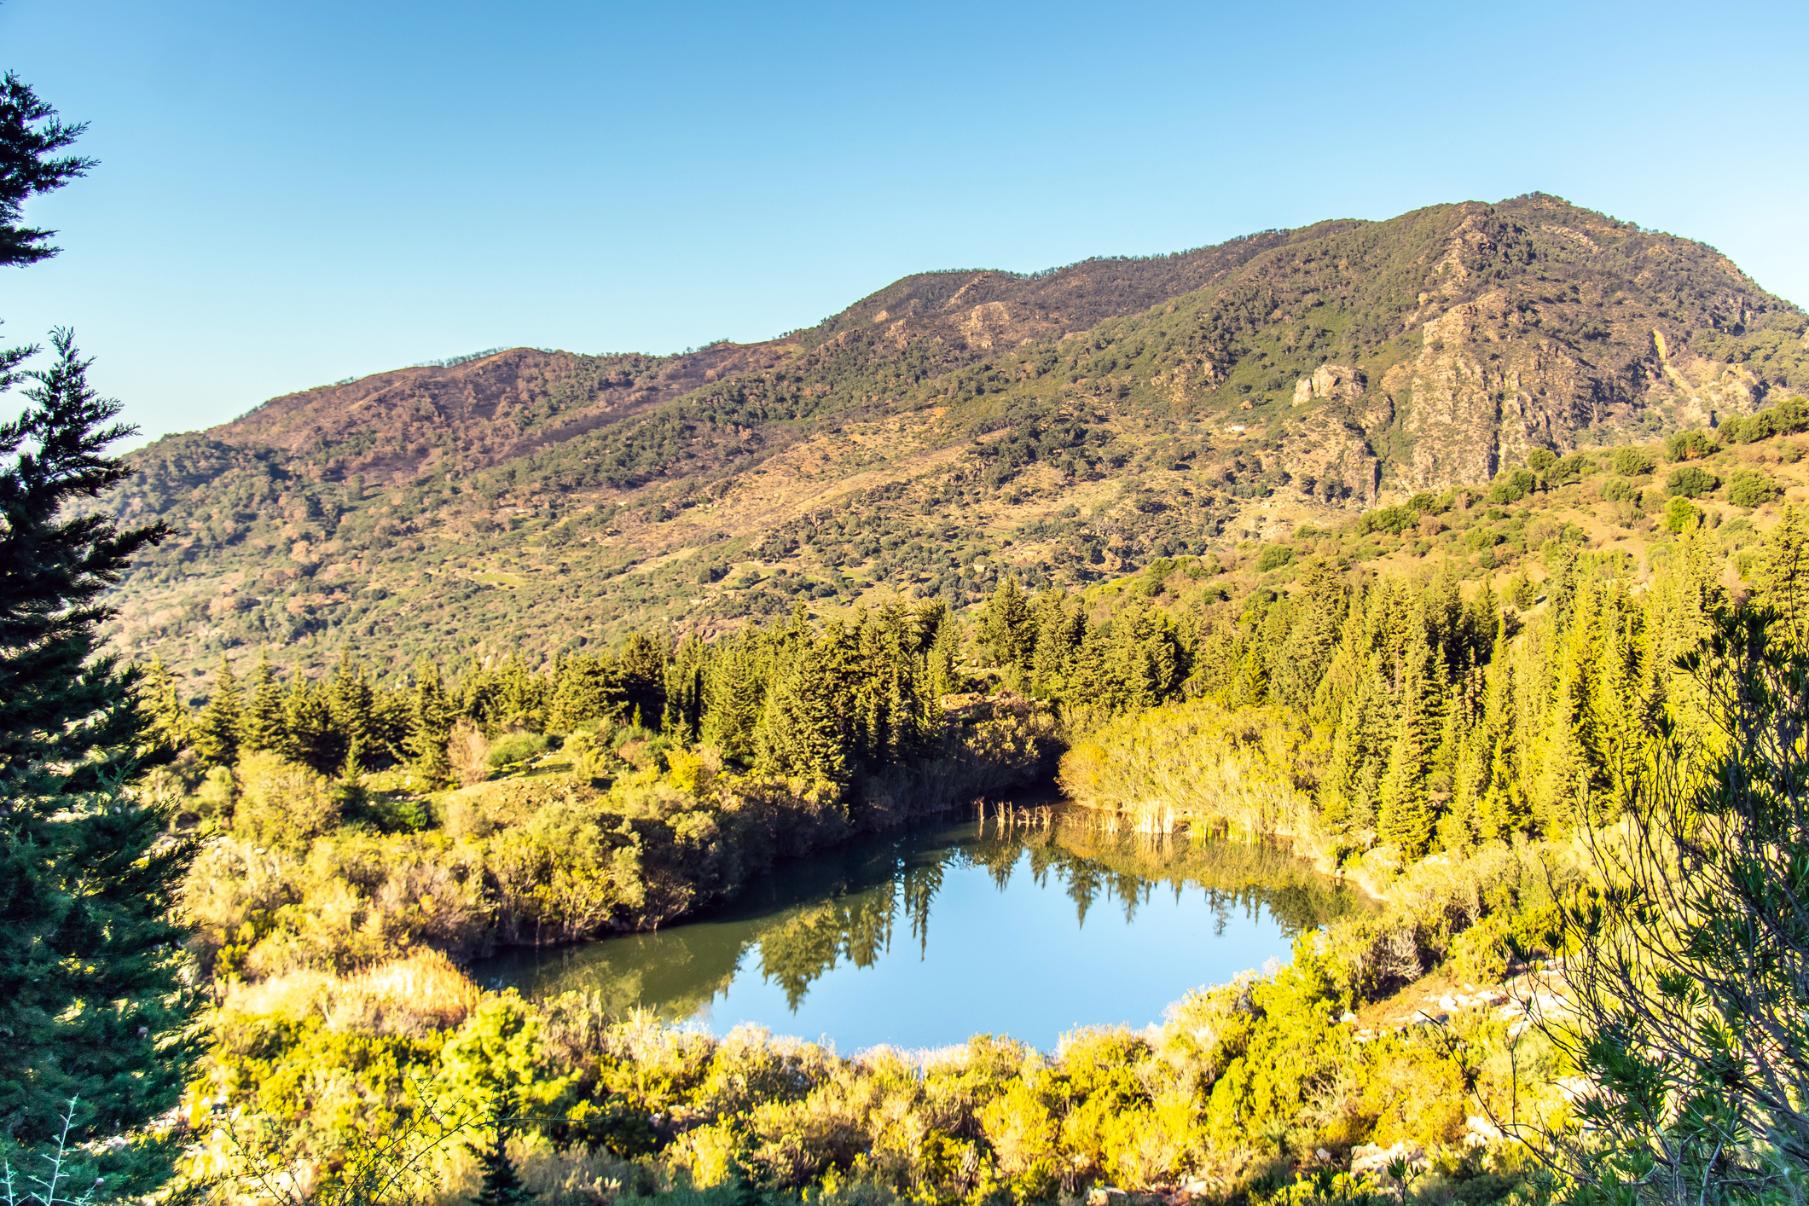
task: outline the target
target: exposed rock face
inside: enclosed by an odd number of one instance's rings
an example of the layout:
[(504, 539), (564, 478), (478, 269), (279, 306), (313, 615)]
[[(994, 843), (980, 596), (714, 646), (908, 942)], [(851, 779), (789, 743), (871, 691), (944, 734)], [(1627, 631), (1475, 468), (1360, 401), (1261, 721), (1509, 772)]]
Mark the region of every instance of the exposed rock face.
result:
[(1531, 448), (1561, 446), (1573, 432), (1601, 420), (1602, 382), (1587, 380), (1577, 361), (1511, 309), (1508, 299), (1498, 290), (1447, 312), (1423, 325), (1420, 355), (1390, 370), (1383, 383), (1399, 410), (1401, 429), (1411, 438), (1411, 457), (1397, 472), (1404, 488), (1420, 488), (1487, 479), (1502, 465), (1520, 462)]
[(991, 350), (996, 343), (1009, 339), (1012, 329), (1010, 313), (1002, 302), (990, 301), (973, 306), (959, 328), (968, 346), (977, 350)]
[(1303, 406), (1315, 400), (1331, 400), (1347, 403), (1353, 403), (1362, 396), (1367, 384), (1366, 374), (1358, 367), (1347, 365), (1322, 364), (1310, 376), (1300, 378), (1296, 383), (1293, 399), (1294, 405)]

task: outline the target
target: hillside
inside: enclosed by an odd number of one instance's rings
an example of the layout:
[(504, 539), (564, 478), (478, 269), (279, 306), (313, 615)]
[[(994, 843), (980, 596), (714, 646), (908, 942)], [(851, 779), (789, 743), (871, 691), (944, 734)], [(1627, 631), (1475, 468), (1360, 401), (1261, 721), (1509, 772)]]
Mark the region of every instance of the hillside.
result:
[(795, 605), (903, 592), (970, 601), (1008, 571), (1033, 584), (1101, 581), (1162, 556), (1205, 553), (1427, 489), (1487, 479), (1539, 448), (1565, 451), (1710, 424), (1809, 385), (1809, 320), (1708, 248), (1535, 195), (1501, 203), (1436, 206), (1383, 222), (1334, 221), (1167, 257), (1090, 261), (1047, 273), (947, 272), (908, 277), (812, 328), (757, 345), (720, 344), (677, 356), (589, 356), (518, 349), (439, 367), (413, 368), (272, 400), (232, 424), (158, 441), (134, 457), (140, 475), (116, 503), (124, 516), (166, 518), (175, 535), (122, 586), (122, 645), (195, 673), (227, 651), (286, 646), (285, 661), (324, 664), (346, 641), (396, 654), (549, 652), (663, 617), (708, 630)]

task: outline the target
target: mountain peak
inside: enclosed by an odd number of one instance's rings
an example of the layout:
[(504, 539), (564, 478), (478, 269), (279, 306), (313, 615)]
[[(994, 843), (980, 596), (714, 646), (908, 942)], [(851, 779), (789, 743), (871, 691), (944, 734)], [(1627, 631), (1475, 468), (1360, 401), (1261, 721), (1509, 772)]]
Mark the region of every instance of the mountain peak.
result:
[(1664, 432), (1751, 410), (1781, 389), (1809, 389), (1809, 319), (1756, 286), (1717, 252), (1537, 193), (1505, 200), (1432, 206), (1381, 222), (1335, 220), (1165, 256), (1092, 259), (1043, 272), (941, 271), (904, 277), (811, 328), (766, 343), (713, 345), (677, 356), (594, 356), (520, 348), (286, 395), (209, 434), (158, 442), (135, 455), (141, 474), (120, 509), (168, 519), (178, 534), (135, 572), (120, 594), (127, 631), (189, 665), (236, 641), (319, 642), (354, 632), (405, 651), (473, 647), (498, 631), (547, 648), (662, 616), (706, 627), (812, 600), (856, 599), (881, 589), (970, 600), (1009, 570), (1031, 583), (1091, 581), (1169, 554), (1197, 553), (1396, 495), (1486, 479), (1529, 454)]

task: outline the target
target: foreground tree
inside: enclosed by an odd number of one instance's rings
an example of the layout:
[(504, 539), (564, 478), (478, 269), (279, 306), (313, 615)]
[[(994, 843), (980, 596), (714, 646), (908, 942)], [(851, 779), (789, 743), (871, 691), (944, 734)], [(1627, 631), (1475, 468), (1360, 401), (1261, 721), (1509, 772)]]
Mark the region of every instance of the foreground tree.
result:
[(1575, 949), (1564, 970), (1575, 1013), (1548, 1028), (1593, 1083), (1576, 1104), (1580, 1132), (1566, 1143), (1565, 1168), (1585, 1199), (1679, 1203), (1803, 1199), (1809, 1159), (1809, 702), (1809, 661), (1787, 634), (1799, 629), (1800, 619), (1744, 606), (1718, 615), (1704, 648), (1683, 662), (1701, 681), (1707, 702), (1694, 741), (1682, 739), (1683, 725), (1663, 725), (1660, 756), (1634, 780), (1631, 814), (1625, 824), (1585, 831), (1604, 890), (1566, 918)]
[[(20, 374), (28, 348), (0, 355), (0, 386), (26, 381), (24, 413), (0, 425), (0, 1160), (17, 1167), (20, 1148), (96, 1154), (102, 1198), (142, 1193), (169, 1173), (169, 1145), (146, 1138), (144, 1127), (176, 1104), (194, 1048), (188, 1024), (194, 1000), (182, 981), (181, 933), (167, 920), (170, 900), (189, 857), (186, 845), (166, 837), (166, 816), (133, 797), (129, 786), (154, 744), (134, 694), (134, 676), (101, 651), (104, 594), (118, 579), (129, 557), (160, 535), (154, 527), (123, 530), (90, 503), (126, 475), (104, 449), (131, 430), (114, 422), (119, 405), (95, 396), (71, 335), (59, 332), (48, 368)], [(21, 204), (87, 170), (88, 162), (61, 154), (80, 129), (62, 125), (30, 89), (9, 74), (0, 85), (0, 265), (29, 264), (53, 254), (48, 232), (22, 226)]]

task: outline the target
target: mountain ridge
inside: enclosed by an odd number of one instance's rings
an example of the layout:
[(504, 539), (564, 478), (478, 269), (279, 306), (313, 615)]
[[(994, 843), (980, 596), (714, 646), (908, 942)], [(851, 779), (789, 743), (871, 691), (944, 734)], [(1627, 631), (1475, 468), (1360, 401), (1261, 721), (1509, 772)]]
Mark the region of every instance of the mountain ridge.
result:
[(179, 535), (127, 580), (120, 594), (127, 647), (155, 649), (191, 672), (223, 651), (297, 642), (318, 662), (338, 640), (393, 636), (405, 651), (505, 644), (546, 652), (659, 617), (713, 629), (746, 616), (893, 591), (969, 601), (1004, 571), (1038, 582), (1082, 582), (1410, 492), (1487, 479), (1530, 453), (1657, 435), (1751, 410), (1780, 388), (1809, 389), (1809, 317), (1759, 287), (1715, 250), (1535, 194), (1502, 202), (1436, 205), (1381, 222), (1334, 220), (1158, 257), (1096, 258), (1033, 274), (967, 270), (911, 274), (810, 327), (753, 344), (719, 343), (671, 356), (506, 350), (451, 365), (415, 367), (282, 396), (209, 431), (165, 438), (133, 454), (141, 477), (114, 505), (124, 517), (169, 519)]

